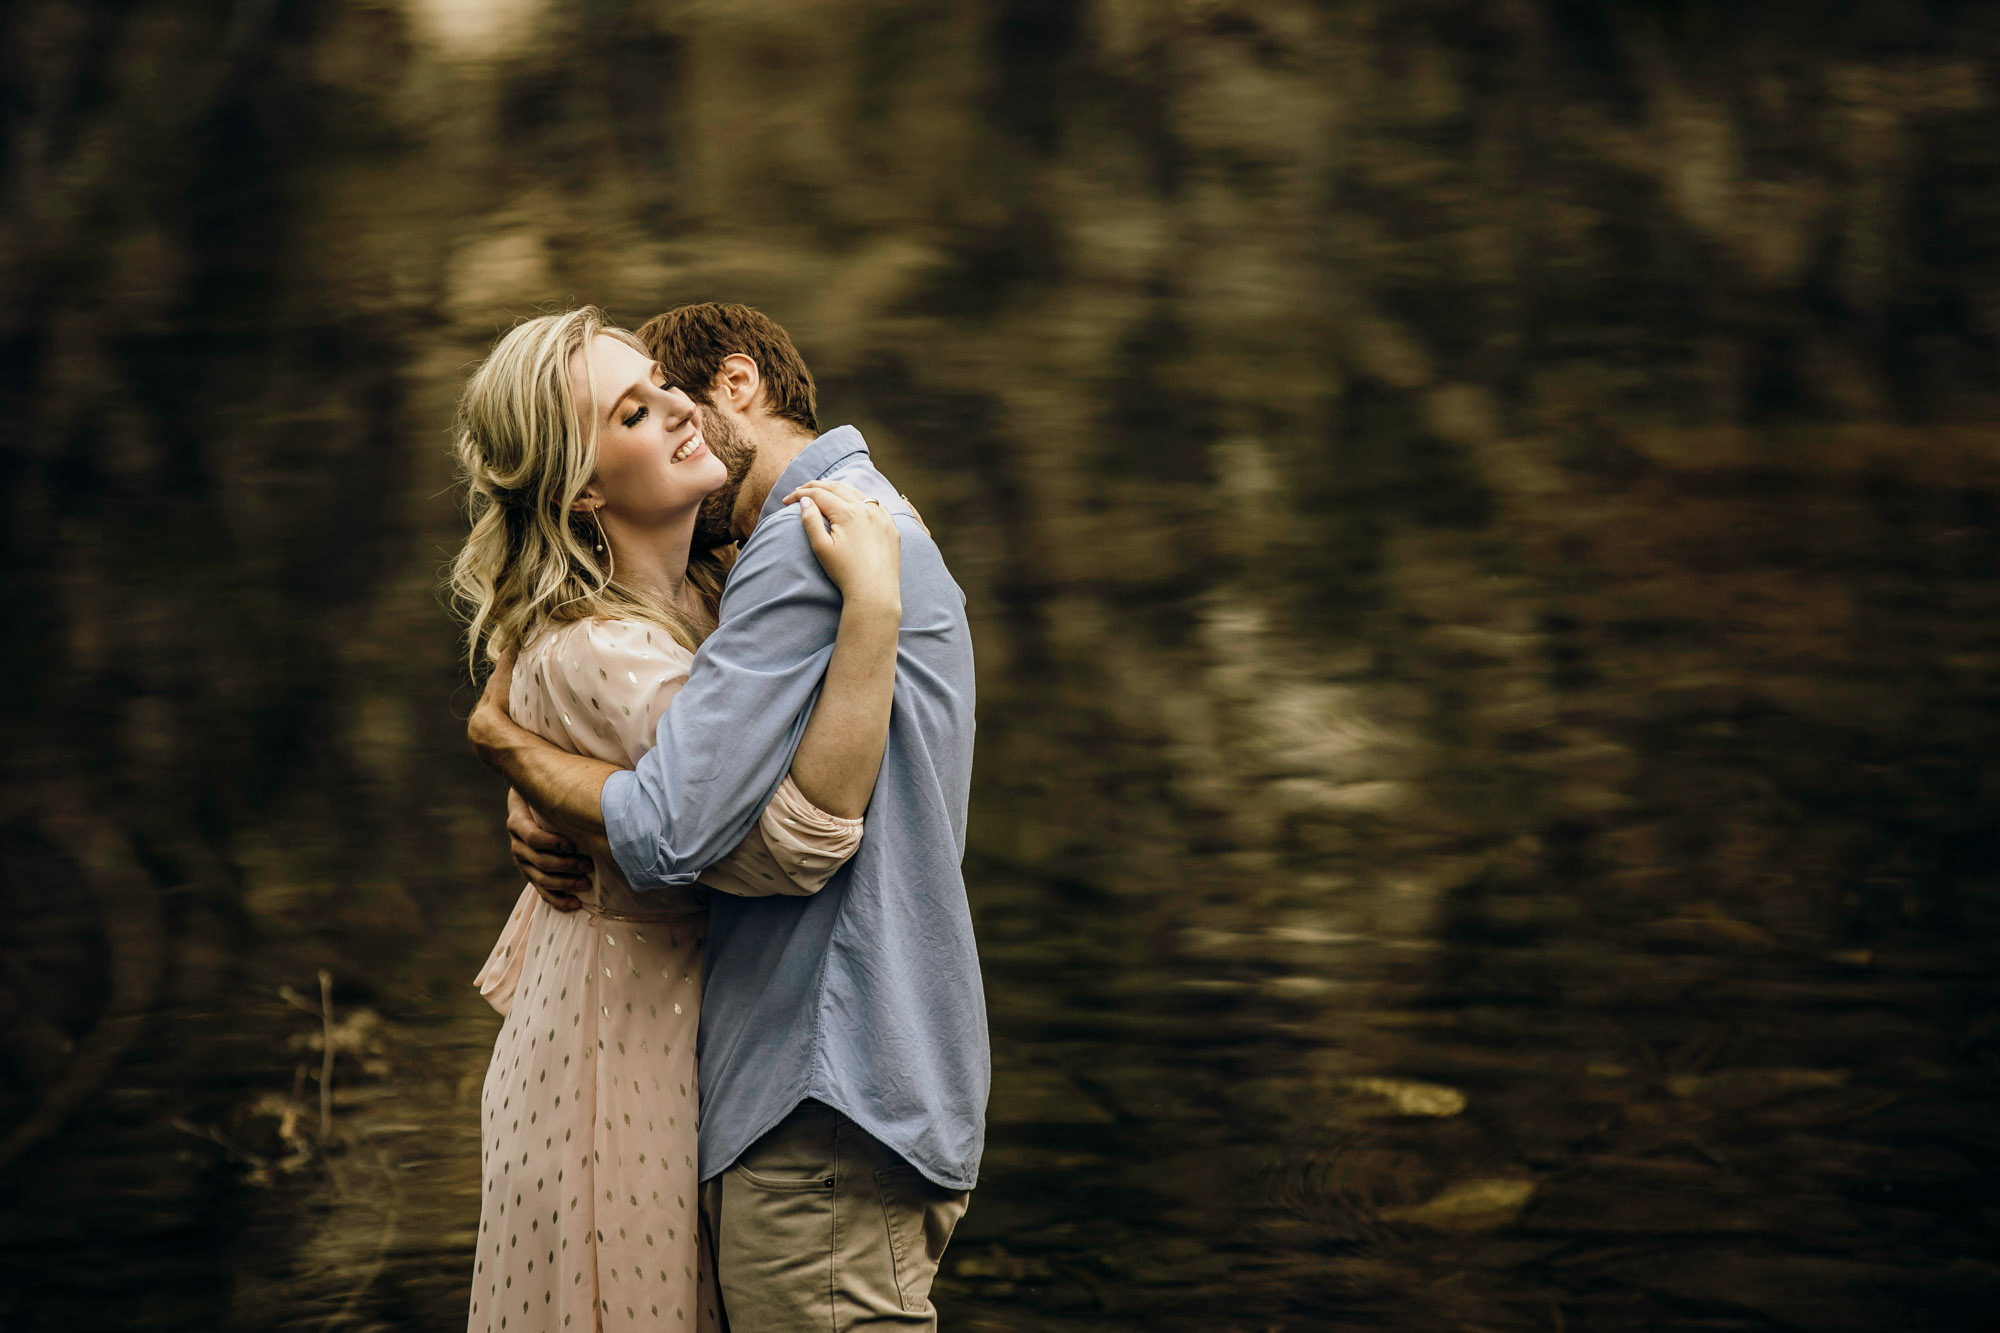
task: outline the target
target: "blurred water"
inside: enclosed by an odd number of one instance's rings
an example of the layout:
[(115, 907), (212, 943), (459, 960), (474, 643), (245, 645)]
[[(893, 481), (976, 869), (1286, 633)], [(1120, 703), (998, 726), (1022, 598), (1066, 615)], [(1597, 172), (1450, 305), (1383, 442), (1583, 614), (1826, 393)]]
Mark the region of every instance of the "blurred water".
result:
[[(989, 1329), (1839, 1329), (1971, 1327), (2000, 1290), (1996, 1253), (1996, 769), (2000, 34), (1986, 6), (1854, 3), (1828, 12), (1701, 3), (914, 0), (23, 4), (6, 11), (0, 376), (5, 490), (5, 910), (0, 912), (0, 1323), (9, 1329), (448, 1328), (461, 1320), (477, 1196), (476, 1091), (497, 1022), (467, 984), (511, 900), (496, 791), (462, 752), (463, 686), (434, 582), (456, 535), (444, 430), (462, 372), (517, 314), (597, 300), (631, 323), (680, 300), (748, 299), (786, 323), (819, 373), (828, 420), (857, 422), (929, 520), (971, 599), (981, 659), (981, 744), (969, 870), (991, 1001), (997, 1072), (987, 1173), (940, 1280), (949, 1322)], [(336, 1001), (332, 1152), (317, 1142), (321, 967)]]

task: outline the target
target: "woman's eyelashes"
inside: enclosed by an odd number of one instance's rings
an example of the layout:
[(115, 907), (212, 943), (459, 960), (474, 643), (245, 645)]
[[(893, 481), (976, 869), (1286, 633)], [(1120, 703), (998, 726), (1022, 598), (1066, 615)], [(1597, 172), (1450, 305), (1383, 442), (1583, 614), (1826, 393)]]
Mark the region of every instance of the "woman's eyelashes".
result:
[[(678, 431), (688, 424), (693, 413), (672, 411), (683, 402), (667, 383), (663, 372), (656, 372), (657, 383), (654, 388), (667, 397), (665, 406), (672, 414), (662, 425), (667, 433)], [(622, 425), (627, 429), (635, 428), (651, 415), (651, 406), (638, 404), (631, 413), (622, 419)]]

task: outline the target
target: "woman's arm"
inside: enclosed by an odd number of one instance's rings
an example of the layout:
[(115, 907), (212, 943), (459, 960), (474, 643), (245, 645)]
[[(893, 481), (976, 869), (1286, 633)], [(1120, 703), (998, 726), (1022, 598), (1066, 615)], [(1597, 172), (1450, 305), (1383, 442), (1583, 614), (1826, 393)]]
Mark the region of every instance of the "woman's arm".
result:
[(833, 652), (820, 693), (790, 768), (791, 778), (810, 802), (827, 813), (849, 819), (862, 817), (872, 796), (886, 744), (893, 697), (901, 612), (899, 535), (888, 512), (853, 487), (837, 481), (812, 481), (785, 498), (800, 502), (801, 518), (815, 554), (844, 596)]
[(758, 822), (731, 853), (701, 873), (700, 884), (735, 896), (754, 897), (776, 895), (809, 896), (820, 891), (859, 849), (865, 821), (835, 817), (811, 803), (798, 788), (795, 779), (787, 776), (761, 815)]

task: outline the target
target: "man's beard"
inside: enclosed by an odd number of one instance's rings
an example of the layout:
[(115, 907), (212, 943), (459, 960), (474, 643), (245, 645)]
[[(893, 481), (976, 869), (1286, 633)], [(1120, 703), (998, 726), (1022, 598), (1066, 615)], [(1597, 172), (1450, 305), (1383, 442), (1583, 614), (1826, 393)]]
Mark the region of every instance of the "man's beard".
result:
[(707, 496), (698, 508), (691, 545), (695, 551), (714, 550), (736, 540), (732, 524), (734, 506), (744, 479), (756, 459), (756, 448), (736, 432), (732, 424), (718, 414), (704, 413), (703, 438), (710, 451), (726, 466), (726, 480)]

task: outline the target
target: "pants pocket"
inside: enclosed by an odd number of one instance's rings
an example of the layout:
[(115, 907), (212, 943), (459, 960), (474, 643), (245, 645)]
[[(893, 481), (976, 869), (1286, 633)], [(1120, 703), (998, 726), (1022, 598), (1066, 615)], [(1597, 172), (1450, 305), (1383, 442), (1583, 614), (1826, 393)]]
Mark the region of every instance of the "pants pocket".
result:
[(968, 1206), (968, 1193), (946, 1190), (923, 1177), (913, 1166), (901, 1165), (876, 1171), (875, 1176), (889, 1239), (896, 1287), (902, 1310), (911, 1313), (929, 1313), (929, 1295), (943, 1255), (957, 1222)]
[(813, 1177), (781, 1177), (762, 1175), (739, 1164), (731, 1170), (741, 1180), (758, 1189), (774, 1192), (810, 1192), (831, 1193), (835, 1184), (833, 1176)]
[(834, 1169), (836, 1118), (830, 1109), (811, 1102), (802, 1104), (780, 1125), (756, 1141), (728, 1171), (746, 1184), (765, 1191), (788, 1192), (833, 1191), (836, 1182)]

